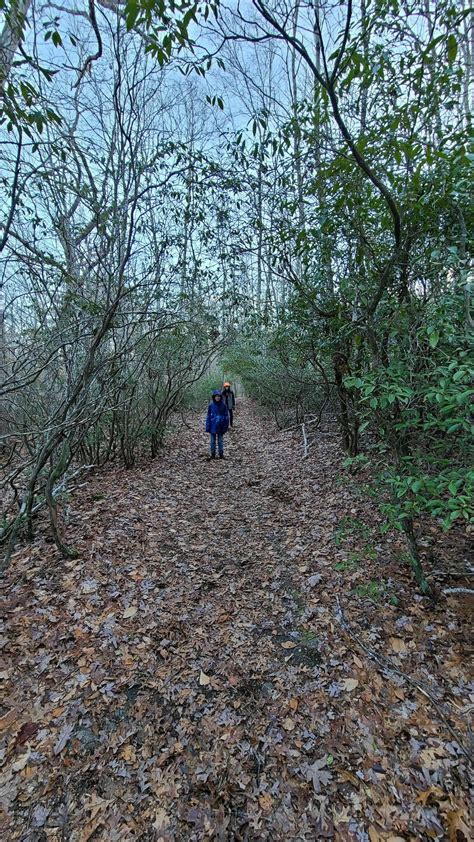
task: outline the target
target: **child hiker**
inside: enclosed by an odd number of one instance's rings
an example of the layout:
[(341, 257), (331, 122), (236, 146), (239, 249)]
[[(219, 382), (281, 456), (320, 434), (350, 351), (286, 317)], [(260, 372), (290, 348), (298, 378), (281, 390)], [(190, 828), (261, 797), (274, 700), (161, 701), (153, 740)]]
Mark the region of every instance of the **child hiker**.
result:
[(210, 435), (210, 458), (216, 458), (216, 442), (218, 451), (219, 458), (224, 459), (224, 444), (223, 435), (227, 432), (229, 425), (229, 415), (227, 407), (220, 390), (214, 390), (212, 394), (212, 399), (209, 405), (206, 421), (206, 430)]
[(229, 414), (230, 423), (230, 427), (233, 427), (233, 415), (236, 403), (235, 399), (235, 395), (231, 387), (231, 383), (226, 380), (223, 385), (222, 395), (223, 399), (226, 404)]

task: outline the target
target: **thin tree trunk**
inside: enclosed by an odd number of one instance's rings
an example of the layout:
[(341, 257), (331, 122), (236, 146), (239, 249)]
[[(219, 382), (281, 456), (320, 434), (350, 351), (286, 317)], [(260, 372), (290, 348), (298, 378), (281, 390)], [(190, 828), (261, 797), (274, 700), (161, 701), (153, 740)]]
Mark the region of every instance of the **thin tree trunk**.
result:
[[(290, 63), (290, 82), (292, 102), (292, 107), (294, 123), (293, 140), (293, 149), (296, 180), (298, 208), (298, 221), (299, 233), (305, 230), (305, 215), (302, 166), (301, 135), (299, 127), (298, 114), (297, 110), (298, 100), (297, 69), (297, 58), (296, 51), (292, 49)], [(294, 18), (293, 37), (296, 37), (298, 24), (299, 10), (299, 4), (296, 4)]]
[[(367, 5), (366, 0), (361, 0), (361, 14), (362, 38), (364, 63), (367, 68), (369, 49), (369, 38), (367, 30)], [(360, 112), (361, 135), (364, 135), (366, 131), (367, 111), (368, 97), (368, 89), (365, 85), (361, 91)]]
[(31, 0), (13, 0), (7, 13), (3, 29), (0, 35), (0, 90), (2, 90), (10, 74), (18, 47), (23, 39), (26, 18), (31, 4)]
[(430, 588), (423, 571), (417, 543), (414, 530), (413, 522), (411, 518), (407, 518), (402, 520), (402, 527), (408, 544), (409, 552), (410, 564), (412, 568), (416, 582), (422, 594), (427, 595), (430, 593)]
[[(463, 120), (467, 128), (472, 124), (472, 114), (474, 110), (474, 13), (471, 11), (464, 20), (464, 30), (461, 40), (461, 47), (463, 58), (464, 69), (462, 95), (462, 100)], [(461, 8), (464, 12), (465, 6), (465, 0), (461, 1)]]
[(261, 314), (262, 292), (263, 264), (263, 221), (262, 217), (263, 205), (263, 187), (262, 182), (263, 178), (262, 167), (262, 157), (260, 152), (258, 164), (257, 181), (257, 224), (258, 228), (257, 239), (257, 278), (256, 301), (256, 309), (258, 314)]

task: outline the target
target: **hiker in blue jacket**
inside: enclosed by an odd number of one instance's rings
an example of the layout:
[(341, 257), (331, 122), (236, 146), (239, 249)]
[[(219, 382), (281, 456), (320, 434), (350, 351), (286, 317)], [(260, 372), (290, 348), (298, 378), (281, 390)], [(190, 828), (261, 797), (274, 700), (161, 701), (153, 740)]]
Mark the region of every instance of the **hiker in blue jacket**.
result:
[(206, 430), (210, 435), (210, 458), (216, 458), (216, 441), (219, 458), (224, 459), (224, 444), (223, 435), (227, 432), (229, 425), (229, 413), (225, 402), (222, 398), (222, 394), (220, 390), (214, 390), (212, 394), (212, 399), (209, 405), (206, 421)]

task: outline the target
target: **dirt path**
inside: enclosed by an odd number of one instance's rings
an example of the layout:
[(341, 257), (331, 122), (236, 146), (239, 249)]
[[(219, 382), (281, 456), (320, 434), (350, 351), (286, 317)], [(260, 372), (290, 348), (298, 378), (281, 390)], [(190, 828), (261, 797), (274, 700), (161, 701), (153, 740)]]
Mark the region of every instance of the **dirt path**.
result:
[[(400, 573), (399, 546), (395, 539), (372, 546), (367, 529), (378, 517), (362, 488), (342, 483), (337, 443), (325, 438), (305, 463), (293, 440), (272, 441), (277, 433), (248, 403), (240, 402), (235, 429), (226, 437), (227, 459), (210, 463), (205, 459), (206, 437), (186, 427), (170, 440), (165, 457), (131, 471), (111, 470), (88, 481), (65, 507), (69, 538), (81, 552), (78, 560), (63, 562), (50, 544), (40, 541), (16, 554), (7, 578), (3, 726), (5, 739), (2, 794), (6, 812), (6, 839), (33, 842), (47, 840), (320, 840), (468, 839), (465, 757), (454, 736), (466, 743), (465, 723), (471, 702), (465, 674), (465, 631), (454, 601), (427, 612), (420, 600), (411, 598), (409, 574)], [(339, 624), (338, 596), (356, 637), (349, 636)], [(399, 674), (414, 676), (435, 703)]]

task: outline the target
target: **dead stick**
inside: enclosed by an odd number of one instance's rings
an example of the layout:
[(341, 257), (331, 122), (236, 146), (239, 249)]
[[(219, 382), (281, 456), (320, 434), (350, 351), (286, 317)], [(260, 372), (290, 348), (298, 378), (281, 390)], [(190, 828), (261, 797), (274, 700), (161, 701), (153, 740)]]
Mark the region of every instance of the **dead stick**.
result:
[(381, 656), (363, 642), (360, 638), (352, 629), (346, 619), (338, 596), (336, 596), (336, 600), (338, 611), (336, 615), (336, 619), (349, 636), (356, 642), (358, 646), (362, 649), (385, 670), (390, 671), (402, 677), (411, 685), (428, 698), (451, 734), (457, 743), (460, 749), (470, 763), (474, 762), (472, 756), (468, 749), (464, 746), (462, 739), (456, 730), (450, 723), (447, 715), (431, 693), (410, 676), (392, 665), (385, 656)]

